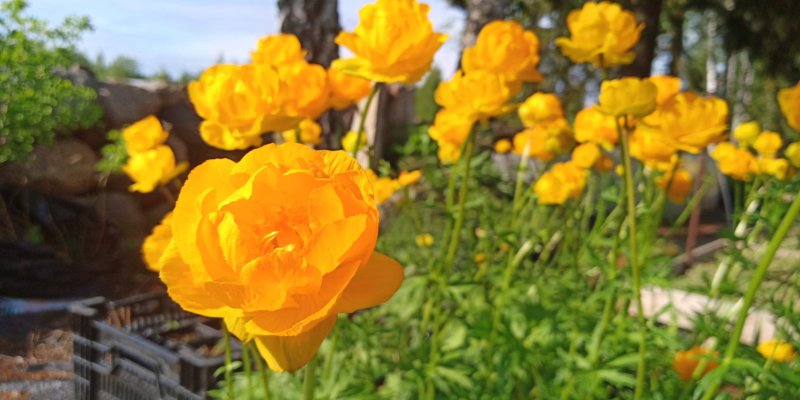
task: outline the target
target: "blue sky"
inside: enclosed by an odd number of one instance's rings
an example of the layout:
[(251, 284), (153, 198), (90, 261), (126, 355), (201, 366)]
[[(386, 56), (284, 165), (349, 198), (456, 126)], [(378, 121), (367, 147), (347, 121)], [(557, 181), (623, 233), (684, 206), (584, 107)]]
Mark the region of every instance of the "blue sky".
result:
[[(184, 71), (197, 72), (214, 63), (222, 54), (227, 62), (245, 62), (260, 36), (279, 32), (278, 12), (275, 0), (86, 0), (30, 0), (29, 14), (56, 24), (69, 15), (87, 15), (94, 27), (94, 31), (83, 36), (79, 48), (91, 58), (101, 51), (107, 62), (119, 55), (131, 56), (139, 62), (143, 73), (150, 74), (165, 68), (174, 77)], [(428, 0), (431, 10), (430, 16), (436, 30), (450, 35), (450, 39), (437, 54), (435, 62), (448, 76), (454, 70), (459, 50), (458, 40), (463, 24), (463, 12), (448, 5), (446, 0)], [(339, 0), (340, 19), (345, 30), (351, 30), (358, 24), (358, 10), (369, 0)]]

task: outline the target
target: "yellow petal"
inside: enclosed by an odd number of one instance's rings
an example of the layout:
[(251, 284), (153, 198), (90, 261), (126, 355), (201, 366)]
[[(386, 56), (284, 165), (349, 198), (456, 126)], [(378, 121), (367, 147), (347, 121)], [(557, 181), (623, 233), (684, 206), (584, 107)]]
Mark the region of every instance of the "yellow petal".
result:
[(350, 313), (360, 309), (372, 307), (387, 302), (399, 288), (404, 278), (403, 269), (398, 262), (378, 252), (373, 252), (367, 263), (358, 270), (343, 293), (336, 305), (336, 312)]
[(260, 353), (267, 362), (270, 369), (276, 372), (290, 372), (301, 368), (311, 360), (326, 337), (330, 333), (338, 317), (334, 314), (321, 321), (311, 329), (297, 336), (256, 336), (255, 341)]

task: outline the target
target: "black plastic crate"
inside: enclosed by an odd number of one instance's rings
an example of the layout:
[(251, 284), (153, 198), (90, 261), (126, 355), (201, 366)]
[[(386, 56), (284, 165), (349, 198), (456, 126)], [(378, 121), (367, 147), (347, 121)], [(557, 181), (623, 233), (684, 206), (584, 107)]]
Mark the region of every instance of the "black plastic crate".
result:
[[(136, 296), (118, 301), (107, 301), (101, 296), (74, 303), (69, 307), (72, 318), (74, 379), (76, 400), (103, 400), (110, 399), (131, 400), (201, 400), (206, 398), (206, 392), (216, 387), (215, 371), (224, 364), (224, 355), (211, 355), (211, 351), (222, 337), (219, 320), (211, 319), (185, 312), (163, 292)], [(238, 360), (240, 353), (240, 344), (233, 339), (233, 356)]]

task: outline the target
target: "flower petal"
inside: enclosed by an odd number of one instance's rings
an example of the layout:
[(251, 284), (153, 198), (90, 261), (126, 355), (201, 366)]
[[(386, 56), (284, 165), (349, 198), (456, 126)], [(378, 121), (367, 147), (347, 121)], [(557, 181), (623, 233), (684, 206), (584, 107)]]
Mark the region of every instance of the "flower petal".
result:
[(267, 362), (270, 369), (276, 372), (289, 372), (297, 370), (309, 362), (314, 356), (322, 343), (334, 326), (338, 317), (334, 314), (321, 321), (311, 329), (297, 336), (256, 336), (255, 341), (260, 353)]
[(399, 288), (404, 278), (403, 267), (396, 261), (378, 252), (373, 252), (368, 262), (357, 271), (335, 306), (335, 311), (342, 313), (350, 313), (357, 310), (375, 306), (386, 302)]

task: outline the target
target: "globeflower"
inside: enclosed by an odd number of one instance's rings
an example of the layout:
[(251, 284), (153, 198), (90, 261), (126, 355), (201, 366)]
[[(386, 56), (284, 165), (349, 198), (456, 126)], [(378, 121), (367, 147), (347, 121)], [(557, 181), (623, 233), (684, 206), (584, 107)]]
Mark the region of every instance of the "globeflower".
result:
[(633, 48), (639, 40), (644, 24), (637, 24), (634, 14), (621, 8), (618, 4), (604, 1), (599, 2), (586, 2), (581, 9), (571, 11), (567, 17), (567, 25), (571, 37), (560, 37), (555, 40), (564, 55), (576, 63), (591, 62), (594, 66), (602, 68), (633, 63), (635, 56)]
[(578, 198), (583, 190), (586, 182), (587, 174), (586, 170), (571, 162), (555, 164), (552, 169), (542, 174), (534, 186), (534, 190), (541, 204), (552, 205), (562, 204), (571, 198)]
[(475, 121), (472, 119), (457, 112), (454, 112), (447, 109), (441, 109), (435, 116), (434, 124), (429, 127), (428, 134), (439, 145), (439, 158), (442, 163), (454, 163), (460, 158), (461, 148), (468, 137)]
[(322, 133), (320, 125), (311, 119), (304, 119), (296, 129), (288, 130), (282, 132), (282, 137), (285, 142), (298, 142), (298, 136), (301, 143), (315, 145), (321, 144), (321, 133)]
[(530, 128), (537, 124), (563, 118), (564, 116), (561, 103), (559, 99), (555, 94), (549, 93), (536, 92), (525, 100), (519, 107), (518, 112), (520, 119), (525, 127)]
[[(719, 354), (715, 351), (712, 356), (708, 350), (701, 346), (694, 346), (686, 351), (680, 351), (676, 352), (672, 365), (673, 368), (681, 379), (685, 381), (691, 380), (694, 371), (703, 358), (709, 357), (718, 358)], [(714, 369), (719, 366), (718, 362), (712, 360), (708, 360), (703, 371), (701, 372), (701, 376), (703, 376)]]
[(761, 130), (758, 122), (752, 121), (741, 124), (734, 129), (733, 134), (737, 141), (740, 146), (746, 148), (752, 146), (755, 142), (761, 132)]
[(602, 154), (599, 148), (596, 144), (588, 142), (576, 146), (572, 153), (572, 162), (579, 167), (586, 169), (592, 168), (601, 158)]
[(436, 103), (448, 110), (459, 114), (466, 118), (474, 121), (479, 120), (484, 122), (493, 117), (505, 114), (513, 110), (515, 106), (507, 103), (521, 90), (521, 85), (517, 82), (511, 82), (501, 75), (493, 74), (482, 71), (477, 71), (466, 74), (459, 70), (449, 81), (440, 83), (434, 94)]
[(183, 186), (173, 213), (172, 238), (159, 262), (161, 278), (167, 286), (168, 294), (185, 310), (209, 317), (222, 317), (233, 334), (243, 340), (252, 340), (273, 371), (292, 371), (300, 368), (310, 360), (334, 325), (339, 313), (349, 313), (383, 303), (398, 289), (403, 279), (403, 268), (395, 261), (375, 251), (379, 219), (369, 175), (353, 158), (340, 151), (318, 151), (296, 143), (267, 145), (249, 152), (238, 163), (225, 159), (209, 160), (194, 169)]
[(401, 188), (401, 185), (395, 180), (389, 177), (379, 177), (371, 170), (366, 170), (373, 187), (375, 204), (380, 205), (386, 202), (395, 192)]
[(665, 103), (674, 96), (679, 93), (682, 85), (680, 78), (674, 76), (664, 75), (652, 76), (647, 78), (647, 80), (655, 85), (657, 89), (657, 96), (656, 101), (659, 106)]
[(695, 154), (699, 153), (704, 148), (710, 144), (719, 142), (724, 139), (727, 127), (728, 106), (722, 99), (715, 97), (701, 97), (691, 92), (683, 92), (674, 96), (664, 104), (660, 112), (660, 129), (669, 140), (673, 146), (680, 150)]
[(301, 61), (279, 69), (278, 70), (283, 88), (281, 95), (284, 101), (283, 113), (290, 117), (301, 118), (294, 121), (295, 125), (303, 118), (317, 119), (330, 107), (330, 87), (328, 83), (328, 73), (322, 66)]
[(144, 152), (164, 143), (168, 137), (168, 132), (164, 130), (159, 119), (151, 115), (123, 129), (122, 133), (125, 146), (128, 154), (140, 152)]
[(759, 169), (758, 162), (751, 152), (742, 148), (738, 148), (730, 142), (724, 142), (718, 144), (711, 153), (711, 157), (715, 160), (720, 171), (725, 175), (740, 181), (748, 181), (753, 175), (758, 173)]
[(614, 117), (604, 114), (594, 107), (589, 107), (578, 112), (574, 122), (574, 130), (575, 140), (580, 143), (590, 142), (599, 145), (607, 151), (612, 150), (618, 141), (618, 134)]
[(366, 133), (362, 133), (359, 141), (359, 136), (358, 132), (352, 131), (348, 131), (345, 135), (341, 140), (342, 149), (348, 153), (348, 154), (352, 154), (358, 151), (367, 146), (368, 142)]
[(667, 196), (670, 201), (676, 204), (680, 204), (684, 202), (687, 196), (692, 190), (693, 177), (688, 171), (682, 168), (680, 168), (675, 170), (673, 174), (667, 172), (658, 177), (655, 182), (657, 187), (667, 192)]
[(800, 81), (793, 87), (781, 89), (778, 93), (778, 100), (780, 108), (786, 119), (788, 124), (796, 131), (800, 132)]
[(374, 3), (364, 6), (359, 13), (359, 23), (353, 32), (341, 32), (335, 39), (336, 43), (347, 48), (355, 54), (354, 58), (334, 60), (332, 67), (346, 74), (356, 76), (373, 81), (391, 83), (396, 82), (415, 83), (429, 70), (435, 53), (448, 40), (446, 35), (434, 32), (432, 24), (427, 17), (430, 7), (413, 0), (378, 0)]
[(257, 49), (251, 53), (251, 57), (253, 64), (266, 65), (281, 68), (301, 61), (305, 61), (306, 51), (302, 49), (301, 43), (295, 35), (291, 34), (272, 34), (264, 37), (260, 39), (257, 45)]
[(327, 69), (328, 78), (328, 82), (330, 89), (330, 103), (332, 107), (338, 110), (343, 110), (354, 104), (361, 99), (368, 96), (372, 89), (372, 85), (370, 81), (365, 79), (345, 74), (333, 68)]
[(770, 175), (780, 180), (785, 180), (789, 175), (789, 164), (787, 160), (782, 158), (764, 157), (759, 157), (757, 161), (758, 165), (758, 170), (761, 174)]
[(630, 150), (633, 157), (641, 161), (646, 165), (650, 167), (657, 167), (657, 165), (670, 163), (678, 150), (671, 144), (671, 140), (660, 130), (640, 123), (636, 128), (630, 137)]
[(752, 144), (754, 148), (761, 157), (774, 157), (783, 145), (783, 141), (779, 133), (771, 131), (764, 131), (756, 137), (755, 141)]
[(788, 145), (784, 152), (786, 158), (792, 166), (796, 168), (800, 168), (800, 142), (795, 142)]
[(599, 110), (607, 114), (615, 117), (624, 116), (631, 116), (637, 118), (645, 117), (655, 111), (657, 104), (657, 87), (648, 79), (630, 78), (602, 81), (599, 99)]
[(143, 152), (139, 152), (130, 154), (127, 162), (121, 169), (135, 182), (129, 186), (129, 191), (136, 192), (147, 193), (151, 192), (160, 184), (165, 184), (186, 170), (188, 166), (188, 162), (183, 162), (176, 164), (174, 154), (170, 147), (165, 145), (159, 145), (152, 149)]
[(760, 343), (757, 347), (757, 351), (764, 357), (771, 360), (782, 363), (790, 362), (795, 360), (797, 356), (795, 350), (791, 344), (785, 341), (777, 339), (772, 339), (768, 341)]
[(495, 74), (504, 75), (509, 81), (540, 82), (542, 77), (536, 69), (539, 62), (539, 40), (534, 32), (526, 30), (517, 22), (508, 20), (497, 20), (486, 24), (478, 34), (475, 45), (464, 50), (462, 57), (463, 70), (468, 73), (480, 70)]
[(505, 154), (512, 150), (513, 146), (510, 140), (506, 139), (502, 139), (495, 142), (494, 147), (494, 151), (500, 154)]
[(418, 182), (422, 177), (422, 171), (418, 170), (411, 171), (401, 171), (397, 179), (398, 184), (403, 187), (411, 185)]
[(548, 161), (568, 150), (573, 142), (572, 137), (572, 133), (565, 119), (557, 119), (544, 124), (538, 124), (532, 128), (526, 129), (516, 134), (513, 139), (514, 149), (515, 154), (523, 155), (527, 148), (527, 156), (545, 161)]
[(161, 222), (153, 229), (151, 233), (144, 241), (142, 245), (141, 251), (147, 267), (154, 271), (159, 271), (159, 261), (165, 250), (172, 238), (172, 212), (169, 212), (163, 217)]

